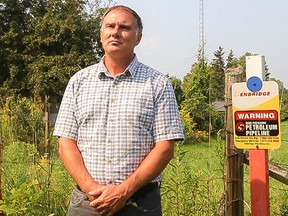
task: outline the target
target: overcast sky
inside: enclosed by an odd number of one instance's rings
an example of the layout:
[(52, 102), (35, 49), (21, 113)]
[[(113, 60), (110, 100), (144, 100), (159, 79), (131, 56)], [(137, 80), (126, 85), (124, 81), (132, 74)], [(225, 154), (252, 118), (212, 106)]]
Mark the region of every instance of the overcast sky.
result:
[[(280, 80), (284, 83), (285, 87), (288, 89), (288, 0), (222, 0), (204, 0), (204, 23), (205, 45), (205, 55), (209, 62), (214, 58), (213, 52), (217, 50), (219, 46), (223, 47), (226, 57), (230, 50), (233, 50), (234, 54), (238, 58), (247, 52), (263, 55), (269, 68), (270, 76)], [(176, 76), (182, 79), (190, 70), (191, 65), (196, 62), (199, 45), (199, 0), (116, 0), (117, 3), (126, 5), (137, 11), (141, 17), (144, 25), (143, 36), (141, 43), (136, 49), (136, 52), (140, 61), (151, 66), (165, 74), (168, 73)]]

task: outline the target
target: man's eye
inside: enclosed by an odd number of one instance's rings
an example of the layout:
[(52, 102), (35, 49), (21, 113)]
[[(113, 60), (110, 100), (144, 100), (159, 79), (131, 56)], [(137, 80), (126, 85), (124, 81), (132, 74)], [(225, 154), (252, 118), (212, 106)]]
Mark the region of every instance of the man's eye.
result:
[(120, 28), (127, 30), (131, 29), (128, 27), (130, 26), (120, 26)]
[(106, 25), (106, 28), (110, 29), (115, 27), (112, 25)]

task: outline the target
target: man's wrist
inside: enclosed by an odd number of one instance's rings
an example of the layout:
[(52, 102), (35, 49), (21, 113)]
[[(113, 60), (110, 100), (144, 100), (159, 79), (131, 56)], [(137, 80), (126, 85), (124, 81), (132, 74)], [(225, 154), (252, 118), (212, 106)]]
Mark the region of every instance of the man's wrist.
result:
[(77, 187), (80, 187), (77, 189), (81, 188), (80, 189), (83, 193), (87, 194), (91, 191), (95, 190), (101, 187), (101, 185), (94, 181), (94, 180), (92, 181), (87, 183), (87, 182), (81, 184), (77, 184)]

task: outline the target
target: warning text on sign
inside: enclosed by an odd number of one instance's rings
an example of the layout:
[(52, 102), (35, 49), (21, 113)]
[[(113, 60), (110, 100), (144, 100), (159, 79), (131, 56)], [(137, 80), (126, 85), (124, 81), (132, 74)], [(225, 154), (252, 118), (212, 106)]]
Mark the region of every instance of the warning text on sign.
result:
[(237, 136), (276, 136), (279, 134), (278, 117), (278, 112), (274, 110), (254, 110), (252, 111), (237, 111), (234, 113), (235, 117), (235, 132)]

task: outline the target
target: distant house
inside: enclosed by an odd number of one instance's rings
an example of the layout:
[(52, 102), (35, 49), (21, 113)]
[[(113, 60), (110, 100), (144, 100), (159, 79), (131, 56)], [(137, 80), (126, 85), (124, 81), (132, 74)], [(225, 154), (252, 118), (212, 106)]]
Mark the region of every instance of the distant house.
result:
[(223, 112), (225, 112), (225, 102), (223, 101), (214, 101), (216, 102), (212, 102), (214, 103), (212, 104), (216, 111)]
[(54, 127), (54, 123), (55, 124), (59, 109), (59, 104), (55, 105), (56, 104), (52, 105), (49, 107), (49, 123), (53, 125)]

